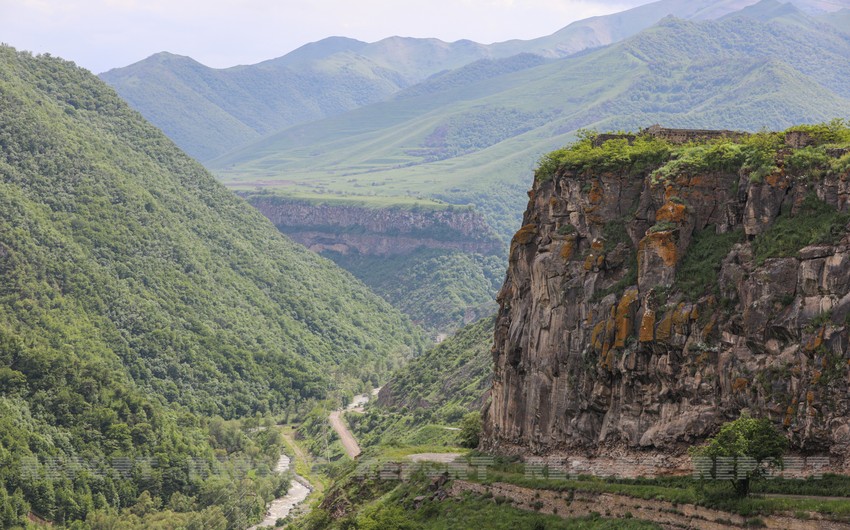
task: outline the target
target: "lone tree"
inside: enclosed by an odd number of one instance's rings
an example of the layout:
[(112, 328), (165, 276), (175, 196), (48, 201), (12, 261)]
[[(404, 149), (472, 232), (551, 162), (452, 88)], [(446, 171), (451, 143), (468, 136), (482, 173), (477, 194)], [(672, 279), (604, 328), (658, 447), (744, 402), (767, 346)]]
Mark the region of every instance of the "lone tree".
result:
[(788, 441), (774, 426), (771, 421), (765, 418), (755, 419), (744, 412), (738, 419), (723, 425), (717, 435), (707, 441), (706, 445), (694, 449), (690, 453), (697, 458), (695, 463), (712, 478), (717, 480), (726, 479), (731, 481), (736, 495), (741, 498), (747, 496), (750, 490), (751, 481), (763, 478), (773, 469), (782, 467), (782, 456), (787, 449)]

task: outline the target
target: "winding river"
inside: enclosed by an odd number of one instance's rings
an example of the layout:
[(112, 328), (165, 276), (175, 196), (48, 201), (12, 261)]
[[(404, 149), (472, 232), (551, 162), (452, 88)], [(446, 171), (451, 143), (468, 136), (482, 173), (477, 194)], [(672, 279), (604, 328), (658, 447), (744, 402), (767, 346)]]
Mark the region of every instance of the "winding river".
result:
[[(263, 521), (249, 528), (248, 530), (255, 530), (260, 527), (274, 527), (278, 519), (287, 517), (296, 506), (304, 501), (312, 491), (312, 487), (306, 479), (297, 475), (294, 475), (289, 489), (285, 495), (272, 501)], [(338, 432), (341, 438), (345, 439), (345, 432), (354, 440), (347, 428), (340, 420), (340, 426), (334, 425), (333, 416), (340, 417), (344, 411), (362, 411), (362, 407), (374, 396), (378, 394), (380, 388), (375, 388), (371, 393), (355, 396), (348, 407), (334, 411), (331, 420), (332, 425)], [(290, 457), (282, 454), (275, 468), (276, 473), (286, 473), (290, 468), (292, 463)], [(357, 452), (352, 455), (346, 446), (346, 450), (353, 459), (360, 451), (355, 439), (353, 442)]]
[[(306, 480), (297, 475), (294, 475), (286, 495), (273, 500), (270, 505), (265, 517), (260, 523), (249, 528), (248, 530), (255, 530), (259, 527), (274, 527), (277, 519), (287, 517), (293, 508), (305, 500), (312, 490), (312, 488)], [(281, 455), (274, 472), (281, 473), (287, 472), (290, 468), (291, 464), (291, 458), (286, 455)]]

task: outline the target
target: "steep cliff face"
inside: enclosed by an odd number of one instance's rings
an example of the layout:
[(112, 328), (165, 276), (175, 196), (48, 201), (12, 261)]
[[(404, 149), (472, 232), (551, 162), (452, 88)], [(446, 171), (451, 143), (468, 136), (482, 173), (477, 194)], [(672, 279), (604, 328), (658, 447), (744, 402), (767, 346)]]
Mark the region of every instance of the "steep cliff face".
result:
[[(850, 351), (847, 346), (850, 323), (850, 190), (845, 151), (822, 149), (829, 156), (842, 157), (842, 165), (823, 159), (805, 169), (792, 169), (785, 159), (804, 155), (783, 144), (761, 174), (745, 164), (687, 164), (685, 151), (666, 150), (655, 164), (609, 164), (602, 170), (561, 166), (552, 176), (535, 181), (521, 228), (512, 240), (507, 278), (498, 296), (500, 307), (493, 350), (495, 369), (491, 403), (485, 413), (484, 448), (499, 452), (614, 454), (627, 450), (661, 450), (681, 455), (686, 447), (712, 434), (721, 422), (735, 418), (744, 409), (772, 419), (786, 433), (796, 450), (832, 453), (840, 464), (850, 453)], [(729, 153), (742, 148), (730, 139)]]
[(268, 218), (282, 231), (298, 242), (317, 252), (332, 251), (344, 254), (355, 252), (360, 254), (385, 256), (409, 253), (420, 248), (455, 250), (483, 254), (491, 254), (499, 250), (500, 244), (482, 217), (474, 210), (461, 207), (442, 209), (373, 208), (335, 204), (324, 204), (260, 195), (247, 195), (249, 202)]

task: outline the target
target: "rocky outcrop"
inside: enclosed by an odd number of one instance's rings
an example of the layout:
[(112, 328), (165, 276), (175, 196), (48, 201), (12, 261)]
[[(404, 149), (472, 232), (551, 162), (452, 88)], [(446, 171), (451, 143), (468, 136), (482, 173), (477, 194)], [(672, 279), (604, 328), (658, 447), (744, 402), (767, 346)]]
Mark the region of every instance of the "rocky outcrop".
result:
[(389, 207), (377, 208), (305, 201), (265, 195), (245, 194), (245, 198), (282, 231), (298, 242), (317, 252), (331, 251), (343, 254), (355, 252), (365, 255), (377, 255), (381, 256), (407, 254), (419, 248), (447, 249), (489, 255), (497, 252), (503, 247), (479, 213), (469, 208), (452, 206), (442, 209)]
[[(850, 297), (850, 226), (842, 228), (828, 244), (810, 245), (789, 256), (764, 259), (753, 250), (760, 235), (772, 229), (781, 215), (785, 219), (798, 214), (811, 193), (838, 211), (847, 212), (850, 187), (847, 174), (816, 178), (793, 178), (780, 170), (753, 184), (743, 171), (682, 175), (665, 181), (643, 174), (560, 171), (553, 178), (534, 184), (522, 227), (511, 242), (508, 275), (498, 297), (500, 308), (493, 350), (495, 372), (490, 404), (486, 410), (483, 448), (494, 452), (611, 454), (662, 450), (676, 455), (713, 433), (722, 422), (736, 418), (743, 409), (772, 419), (799, 452), (830, 453), (838, 465), (847, 465), (850, 448), (850, 348), (848, 344)], [(714, 268), (717, 285), (708, 285), (699, 296), (684, 292), (682, 268), (698, 236), (741, 233)]]

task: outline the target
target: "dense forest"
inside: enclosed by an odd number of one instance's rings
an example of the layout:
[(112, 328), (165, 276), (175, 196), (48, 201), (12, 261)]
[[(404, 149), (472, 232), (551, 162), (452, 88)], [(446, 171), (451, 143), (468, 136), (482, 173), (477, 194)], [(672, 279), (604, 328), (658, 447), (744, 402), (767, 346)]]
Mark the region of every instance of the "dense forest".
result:
[[(0, 527), (14, 525), (30, 512), (57, 522), (111, 517), (121, 507), (141, 519), (162, 509), (199, 514), (208, 509), (210, 522), (185, 525), (198, 528), (239, 527), (263, 511), (264, 500), (282, 487), (279, 476), (265, 473), (279, 453), (275, 434), (226, 419), (271, 414), (337, 391), (355, 391), (375, 385), (389, 370), (422, 348), (421, 333), (404, 317), (345, 271), (284, 238), (265, 218), (227, 190), (92, 74), (58, 58), (20, 53), (7, 46), (0, 48), (0, 405)], [(249, 456), (254, 473), (191, 474), (188, 465), (234, 467), (218, 460)], [(132, 463), (125, 473), (114, 476), (115, 459)]]

